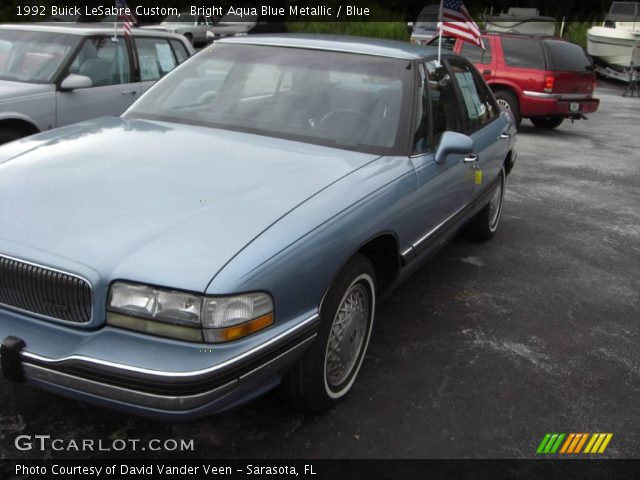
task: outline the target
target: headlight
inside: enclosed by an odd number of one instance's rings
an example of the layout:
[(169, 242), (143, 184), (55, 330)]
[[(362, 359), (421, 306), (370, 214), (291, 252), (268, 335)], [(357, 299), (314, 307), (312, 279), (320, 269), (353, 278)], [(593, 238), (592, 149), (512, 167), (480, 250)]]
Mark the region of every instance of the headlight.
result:
[(263, 329), (273, 324), (273, 301), (267, 293), (251, 293), (221, 297), (211, 297), (178, 291), (142, 285), (119, 282), (115, 282), (110, 290), (107, 312), (107, 324), (157, 335), (198, 342), (219, 343), (239, 339)]

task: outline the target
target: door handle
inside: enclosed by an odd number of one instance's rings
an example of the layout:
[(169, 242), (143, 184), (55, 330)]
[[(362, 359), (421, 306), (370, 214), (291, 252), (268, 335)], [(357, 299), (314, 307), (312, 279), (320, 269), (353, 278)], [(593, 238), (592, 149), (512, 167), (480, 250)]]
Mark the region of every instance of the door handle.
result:
[(492, 70), (488, 69), (484, 69), (483, 72), (483, 74), (487, 75), (491, 75), (492, 74)]
[(137, 93), (137, 91), (136, 90), (132, 90), (130, 91), (121, 91), (122, 95), (136, 95)]
[(512, 135), (510, 133), (504, 132), (500, 135), (500, 139), (507, 139), (511, 138)]
[(479, 160), (479, 156), (475, 154), (471, 154), (463, 159), (463, 162), (466, 163), (473, 163), (478, 161)]

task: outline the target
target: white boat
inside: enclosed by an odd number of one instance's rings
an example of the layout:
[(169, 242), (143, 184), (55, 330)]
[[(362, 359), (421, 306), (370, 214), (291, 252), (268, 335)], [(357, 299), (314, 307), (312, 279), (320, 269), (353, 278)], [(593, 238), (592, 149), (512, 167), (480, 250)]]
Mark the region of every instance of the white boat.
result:
[(556, 25), (557, 21), (554, 17), (541, 16), (539, 10), (532, 8), (509, 8), (507, 12), (483, 17), (486, 31), (491, 32), (549, 35), (555, 35)]
[(640, 2), (613, 2), (609, 13), (601, 26), (592, 26), (587, 33), (587, 51), (597, 62), (616, 69), (627, 69), (633, 66), (640, 69)]

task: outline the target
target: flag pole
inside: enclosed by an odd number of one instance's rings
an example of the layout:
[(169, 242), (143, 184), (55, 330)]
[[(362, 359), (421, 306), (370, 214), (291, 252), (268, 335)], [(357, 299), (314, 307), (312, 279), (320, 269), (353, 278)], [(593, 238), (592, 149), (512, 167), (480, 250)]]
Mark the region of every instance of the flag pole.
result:
[(439, 21), (438, 26), (439, 24), (439, 29), (438, 54), (438, 58), (437, 63), (439, 67), (441, 64), (441, 56), (442, 42), (443, 20), (442, 16), (443, 4), (443, 0), (440, 1), (439, 16), (438, 14)]
[[(118, 12), (116, 9), (116, 12), (114, 24), (114, 28), (113, 33), (112, 42), (116, 43), (117, 41), (117, 32), (118, 16)], [(116, 0), (116, 8), (118, 7), (118, 3)]]

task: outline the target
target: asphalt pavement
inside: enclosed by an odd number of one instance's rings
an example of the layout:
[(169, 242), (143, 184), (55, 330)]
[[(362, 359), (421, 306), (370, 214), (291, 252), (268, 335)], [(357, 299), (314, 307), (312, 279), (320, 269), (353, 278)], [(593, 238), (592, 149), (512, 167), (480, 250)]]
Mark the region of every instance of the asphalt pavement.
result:
[[(13, 446), (16, 435), (48, 435), (64, 439), (194, 439), (194, 452), (121, 452), (117, 456), (237, 458), (531, 458), (546, 432), (612, 432), (613, 438), (602, 458), (640, 457), (640, 132), (640, 98), (622, 98), (620, 84), (601, 84), (596, 94), (602, 99), (600, 110), (585, 121), (564, 124), (553, 132), (537, 130), (525, 119), (518, 137), (519, 160), (508, 180), (505, 206), (499, 231), (489, 243), (476, 244), (459, 237), (380, 305), (368, 354), (354, 390), (342, 404), (323, 416), (306, 416), (290, 412), (275, 392), (232, 412), (187, 424), (166, 424), (123, 415), (33, 389), (0, 381), (0, 458), (86, 456), (75, 452), (19, 451)], [(90, 456), (112, 456), (113, 452), (96, 452)]]

